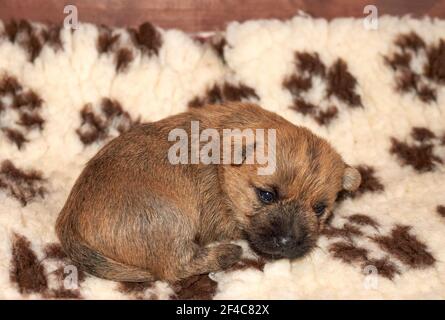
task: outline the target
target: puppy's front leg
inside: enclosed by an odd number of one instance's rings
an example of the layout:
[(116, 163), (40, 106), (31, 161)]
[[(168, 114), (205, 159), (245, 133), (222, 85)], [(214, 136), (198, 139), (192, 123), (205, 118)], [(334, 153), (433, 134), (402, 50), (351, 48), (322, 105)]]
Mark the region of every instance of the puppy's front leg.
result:
[(242, 252), (242, 248), (237, 245), (227, 243), (223, 243), (215, 245), (200, 246), (193, 243), (191, 247), (192, 254), (188, 256), (182, 265), (182, 267), (179, 273), (179, 278), (184, 278), (200, 274), (204, 274), (225, 269), (231, 266), (240, 259)]

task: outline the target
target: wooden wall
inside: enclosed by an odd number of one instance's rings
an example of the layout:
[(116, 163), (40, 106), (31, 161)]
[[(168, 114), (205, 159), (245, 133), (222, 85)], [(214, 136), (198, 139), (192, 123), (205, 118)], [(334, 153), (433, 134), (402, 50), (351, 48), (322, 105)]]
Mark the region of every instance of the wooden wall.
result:
[(445, 0), (297, 0), (70, 0), (0, 0), (0, 19), (7, 21), (11, 19), (19, 19), (23, 18), (43, 22), (62, 22), (64, 17), (63, 9), (65, 5), (74, 4), (78, 8), (79, 20), (114, 26), (134, 26), (148, 20), (157, 25), (166, 28), (178, 28), (191, 32), (199, 31), (222, 30), (228, 21), (243, 21), (248, 19), (265, 18), (274, 18), (285, 19), (294, 15), (298, 10), (302, 10), (316, 17), (324, 17), (330, 19), (336, 17), (364, 17), (363, 8), (368, 4), (373, 4), (377, 6), (380, 15), (386, 14), (399, 15), (411, 14), (415, 16), (429, 16), (445, 18)]

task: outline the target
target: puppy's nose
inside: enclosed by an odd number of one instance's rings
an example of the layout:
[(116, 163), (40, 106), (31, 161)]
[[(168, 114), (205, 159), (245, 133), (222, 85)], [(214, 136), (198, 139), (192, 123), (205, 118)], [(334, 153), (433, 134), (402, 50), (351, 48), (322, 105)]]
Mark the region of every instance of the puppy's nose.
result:
[(308, 249), (305, 245), (306, 235), (303, 231), (301, 233), (289, 235), (285, 235), (279, 236), (273, 239), (277, 252), (283, 257), (290, 258), (290, 259), (298, 257), (304, 255)]
[(279, 245), (284, 246), (288, 245), (292, 240), (291, 237), (279, 237), (278, 240)]
[(289, 236), (279, 236), (281, 237), (277, 237), (273, 238), (274, 246), (280, 249), (285, 250), (288, 248), (291, 248), (297, 246), (298, 246), (301, 244), (301, 240), (295, 239), (295, 237)]

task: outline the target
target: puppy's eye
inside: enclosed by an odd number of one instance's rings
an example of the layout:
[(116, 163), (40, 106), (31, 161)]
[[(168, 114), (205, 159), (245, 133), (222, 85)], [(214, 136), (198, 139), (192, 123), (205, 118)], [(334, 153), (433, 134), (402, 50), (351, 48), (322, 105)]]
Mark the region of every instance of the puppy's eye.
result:
[(264, 190), (260, 189), (256, 189), (258, 197), (259, 197), (260, 201), (266, 204), (269, 204), (275, 201), (276, 200), (276, 196), (274, 192)]
[(321, 202), (317, 203), (313, 206), (313, 209), (316, 215), (319, 216), (323, 215), (327, 206), (325, 203)]

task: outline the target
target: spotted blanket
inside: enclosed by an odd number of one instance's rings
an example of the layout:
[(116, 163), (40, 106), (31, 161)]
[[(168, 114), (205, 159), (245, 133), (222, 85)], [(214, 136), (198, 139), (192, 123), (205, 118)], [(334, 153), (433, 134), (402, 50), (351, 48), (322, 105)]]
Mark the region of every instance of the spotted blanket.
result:
[[(18, 21), (0, 25), (0, 298), (147, 299), (280, 299), (445, 298), (445, 20), (381, 17), (376, 30), (367, 28), (360, 19), (338, 19), (331, 21), (298, 16), (288, 21), (265, 20), (231, 24), (221, 33), (190, 35), (177, 30), (163, 30), (146, 23), (132, 29), (117, 29), (80, 23), (75, 29)], [(154, 121), (208, 103), (227, 101), (251, 101), (280, 114), (295, 124), (306, 126), (329, 140), (349, 164), (356, 166), (364, 179), (357, 193), (339, 195), (334, 215), (312, 254), (296, 261), (282, 260), (267, 262), (254, 256), (243, 242), (245, 253), (242, 261), (227, 271), (189, 278), (179, 283), (120, 283), (99, 279), (76, 270), (62, 251), (54, 231), (55, 221), (75, 180), (88, 160), (106, 143), (136, 123)]]

